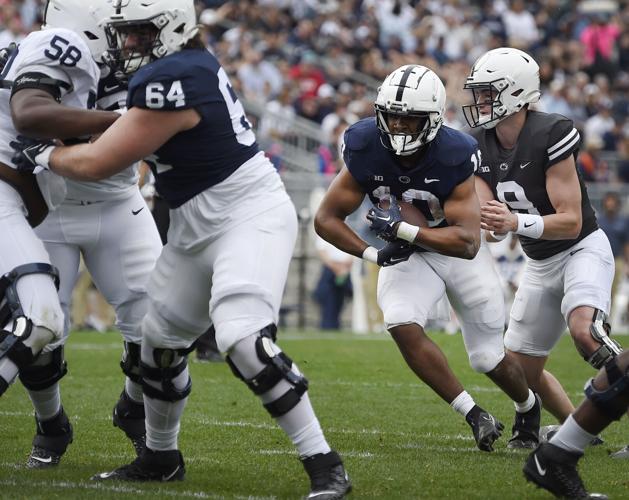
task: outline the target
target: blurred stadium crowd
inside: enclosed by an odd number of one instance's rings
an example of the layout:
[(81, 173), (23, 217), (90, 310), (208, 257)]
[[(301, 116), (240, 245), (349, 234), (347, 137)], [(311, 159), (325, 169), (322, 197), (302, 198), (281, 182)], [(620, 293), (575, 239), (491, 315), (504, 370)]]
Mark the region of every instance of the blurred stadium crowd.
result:
[[(204, 0), (198, 2), (200, 19), (204, 26), (208, 44), (237, 83), (241, 94), (247, 100), (261, 103), (287, 119), (259, 131), (262, 137), (290, 133), (290, 121), (296, 115), (320, 124), (324, 141), (333, 146), (344, 126), (372, 113), (372, 96), (379, 82), (396, 67), (409, 63), (419, 63), (435, 69), (446, 85), (448, 97), (447, 124), (456, 127), (464, 126), (459, 107), (468, 99), (462, 88), (471, 63), (485, 50), (506, 45), (520, 48), (532, 54), (540, 62), (543, 97), (538, 106), (542, 111), (559, 113), (571, 118), (582, 133), (583, 140), (579, 166), (588, 182), (629, 182), (629, 2), (604, 0), (547, 0), (543, 1), (503, 0)], [(0, 0), (0, 46), (5, 46), (39, 27), (42, 0)], [(320, 170), (332, 174), (338, 167), (336, 147), (330, 147), (329, 158), (320, 158)]]

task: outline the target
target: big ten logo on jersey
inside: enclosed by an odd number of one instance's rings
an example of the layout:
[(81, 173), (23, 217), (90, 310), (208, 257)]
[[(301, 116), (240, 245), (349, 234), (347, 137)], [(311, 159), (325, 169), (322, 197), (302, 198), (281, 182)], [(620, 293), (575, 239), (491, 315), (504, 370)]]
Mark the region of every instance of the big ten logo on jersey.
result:
[[(402, 192), (399, 197), (403, 202), (410, 203), (421, 211), (425, 218), (429, 227), (436, 227), (442, 224), (445, 219), (445, 215), (439, 199), (432, 193), (424, 190), (413, 189), (409, 189)], [(382, 185), (372, 191), (372, 196), (380, 201), (389, 200), (391, 194), (391, 190), (389, 186)]]

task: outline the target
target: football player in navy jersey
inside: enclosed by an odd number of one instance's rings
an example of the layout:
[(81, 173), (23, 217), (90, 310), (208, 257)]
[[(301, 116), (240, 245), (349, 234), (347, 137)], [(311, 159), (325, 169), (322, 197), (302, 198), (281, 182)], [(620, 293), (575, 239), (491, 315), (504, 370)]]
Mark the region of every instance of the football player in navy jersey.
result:
[(327, 443), (307, 395), (308, 381), (286, 354), (275, 343), (279, 308), (297, 232), (296, 212), (276, 171), (256, 143), (255, 136), (225, 72), (213, 55), (206, 50), (198, 32), (193, 0), (115, 1), (112, 14), (106, 25), (111, 48), (110, 60), (118, 74), (129, 78), (128, 111), (94, 143), (61, 148), (46, 143), (32, 144), (16, 155), (16, 161), (28, 171), (36, 164), (77, 180), (91, 181), (108, 177), (145, 157), (156, 179), (156, 189), (171, 207), (168, 240), (148, 283), (149, 309), (142, 323), (141, 369), (146, 417), (146, 451), (132, 463), (93, 477), (97, 480), (169, 481), (184, 479), (184, 462), (177, 443), (181, 417), (191, 386), (186, 358), (194, 341), (213, 323), (219, 349), (224, 353), (235, 375), (245, 381), (295, 445), (311, 481), (311, 498), (340, 499), (352, 488), (340, 457)]
[[(445, 88), (436, 74), (424, 66), (410, 65), (398, 68), (384, 80), (375, 102), (376, 118), (366, 118), (352, 125), (345, 133), (343, 154), (345, 165), (328, 190), (315, 217), (315, 227), (319, 235), (345, 252), (383, 265), (379, 275), (377, 296), (386, 325), (410, 368), (441, 397), (468, 420), (480, 450), (492, 451), (494, 441), (500, 437), (503, 425), (476, 404), (452, 372), (443, 353), (423, 331), (429, 313), (445, 292), (457, 314), (471, 366), (477, 371), (486, 374), (516, 402), (517, 444), (533, 447), (537, 443), (541, 408), (537, 399), (527, 386), (521, 367), (504, 352), (502, 335), (504, 315), (502, 295), (494, 293), (501, 287), (487, 247), (480, 248), (480, 209), (474, 186), (473, 172), (479, 161), (477, 142), (468, 135), (442, 125), (445, 102)], [(375, 206), (370, 212), (371, 227), (385, 240), (411, 244), (411, 253), (384, 258), (375, 248), (369, 246), (343, 221), (359, 207), (366, 194)], [(430, 227), (420, 228), (402, 221), (397, 200), (409, 202), (422, 211)], [(378, 208), (379, 203), (390, 200), (390, 208)]]
[(531, 387), (540, 392), (548, 408), (568, 426), (575, 424), (569, 416), (573, 407), (560, 386), (550, 387), (542, 373), (547, 357), (567, 326), (579, 353), (596, 369), (612, 362), (621, 350), (619, 345), (609, 337), (610, 327), (606, 320), (609, 313), (614, 267), (614, 260), (608, 239), (598, 225), (584, 184), (574, 164), (581, 138), (572, 121), (562, 116), (529, 110), (529, 104), (538, 102), (540, 94), (539, 66), (529, 54), (513, 48), (499, 48), (487, 52), (475, 62), (464, 86), (473, 93), (473, 103), (464, 107), (465, 116), (479, 144), (481, 155), (477, 172), (477, 190), (481, 203), (481, 226), (488, 234), (488, 239), (502, 239), (509, 231), (518, 234), (523, 250), (529, 258), (511, 310), (509, 325), (505, 337), (505, 346), (522, 364)]

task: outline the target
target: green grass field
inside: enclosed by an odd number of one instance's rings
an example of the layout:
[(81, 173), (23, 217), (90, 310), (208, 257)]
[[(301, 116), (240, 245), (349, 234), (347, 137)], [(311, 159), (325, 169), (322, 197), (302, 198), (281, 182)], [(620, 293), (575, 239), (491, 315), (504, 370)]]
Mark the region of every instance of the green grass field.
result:
[[(130, 443), (111, 423), (111, 410), (121, 389), (123, 377), (118, 367), (121, 344), (119, 334), (74, 333), (66, 351), (71, 372), (62, 381), (63, 403), (76, 429), (74, 441), (56, 470), (30, 471), (23, 468), (35, 428), (30, 402), (18, 382), (0, 399), (0, 498), (65, 498), (299, 498), (308, 491), (307, 477), (289, 441), (242, 382), (237, 380), (225, 364), (190, 364), (194, 387), (183, 418), (179, 444), (188, 465), (186, 480), (175, 484), (96, 483), (89, 480), (91, 475), (114, 468), (135, 458)], [(392, 340), (384, 335), (357, 336), (345, 333), (334, 334), (282, 332), (279, 343), (309, 377), (311, 398), (330, 444), (341, 453), (354, 484), (353, 498), (409, 499), (470, 498), (495, 499), (552, 498), (524, 481), (521, 470), (527, 452), (506, 450), (509, 431), (497, 442), (497, 452), (487, 454), (476, 449), (470, 429), (463, 419), (409, 372)], [(629, 498), (628, 462), (609, 459), (606, 454), (629, 442), (629, 427), (625, 420), (604, 432), (605, 445), (590, 449), (580, 467), (587, 486), (594, 491), (602, 490), (615, 499)], [(477, 402), (502, 420), (510, 431), (514, 410), (511, 402), (485, 377), (469, 369), (461, 337), (436, 334), (431, 337), (443, 348), (454, 370)], [(583, 383), (593, 372), (578, 356), (566, 337), (555, 350), (550, 366), (575, 402), (581, 401)], [(550, 415), (544, 412), (543, 425), (555, 423)]]

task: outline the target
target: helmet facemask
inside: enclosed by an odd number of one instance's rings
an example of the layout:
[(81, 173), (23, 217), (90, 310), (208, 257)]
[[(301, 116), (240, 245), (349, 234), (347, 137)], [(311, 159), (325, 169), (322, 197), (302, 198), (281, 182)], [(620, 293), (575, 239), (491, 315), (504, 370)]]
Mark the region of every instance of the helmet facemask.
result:
[(107, 58), (110, 65), (115, 71), (127, 76), (131, 75), (143, 66), (157, 59), (157, 55), (165, 51), (159, 37), (160, 31), (154, 19), (140, 21), (133, 21), (108, 24), (105, 28), (109, 46)]
[[(409, 112), (398, 106), (392, 105), (388, 110), (376, 103), (375, 107), (377, 126), (381, 133), (381, 141), (384, 147), (392, 151), (399, 156), (407, 156), (416, 152), (431, 140), (429, 136), (431, 132), (431, 114), (438, 115), (438, 113), (433, 113), (420, 111), (414, 112)], [(398, 118), (417, 118), (417, 125), (413, 127), (416, 131), (409, 131), (393, 132), (389, 121)]]
[[(480, 126), (487, 129), (493, 128), (499, 121), (516, 112), (520, 108), (510, 110), (503, 102), (502, 95), (510, 86), (506, 79), (501, 79), (490, 82), (472, 83), (465, 84), (464, 89), (472, 91), (473, 99), (473, 103), (462, 107), (465, 118), (469, 126), (473, 128)], [(521, 89), (515, 92), (521, 94)]]

